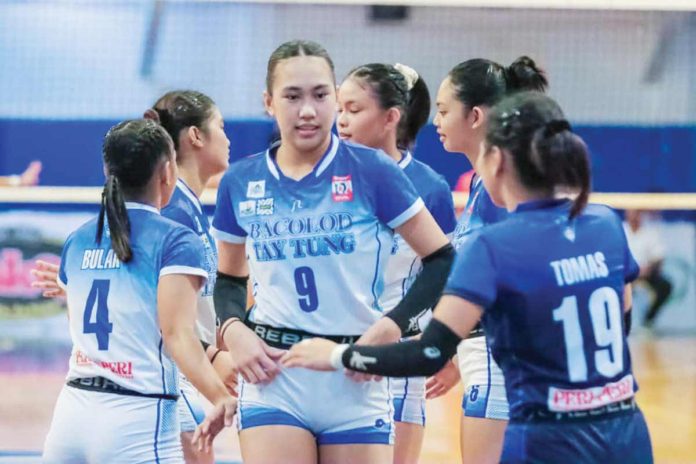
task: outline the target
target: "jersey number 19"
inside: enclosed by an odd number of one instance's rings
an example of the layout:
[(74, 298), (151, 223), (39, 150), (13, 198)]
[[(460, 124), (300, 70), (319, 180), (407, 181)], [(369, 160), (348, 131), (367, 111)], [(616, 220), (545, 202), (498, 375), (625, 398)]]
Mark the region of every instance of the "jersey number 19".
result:
[[(595, 350), (594, 355), (595, 365), (598, 373), (605, 377), (610, 378), (615, 376), (623, 370), (623, 339), (622, 314), (619, 295), (612, 287), (602, 287), (597, 289), (589, 297), (589, 313), (595, 341), (599, 349)], [(569, 376), (570, 382), (583, 382), (588, 380), (588, 370), (586, 357), (584, 349), (584, 340), (579, 318), (577, 296), (570, 296), (564, 298), (560, 307), (554, 309), (553, 314), (554, 321), (561, 322), (563, 326), (564, 338)]]

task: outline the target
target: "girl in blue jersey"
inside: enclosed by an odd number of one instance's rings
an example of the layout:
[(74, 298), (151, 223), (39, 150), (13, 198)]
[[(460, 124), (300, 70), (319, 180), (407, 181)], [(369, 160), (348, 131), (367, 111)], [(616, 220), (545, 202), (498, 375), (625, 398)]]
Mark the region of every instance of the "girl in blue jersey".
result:
[[(279, 46), (269, 58), (265, 99), (266, 109), (277, 121), (281, 137), (280, 145), (232, 164), (220, 183), (213, 226), (219, 249), (219, 272), (215, 288), (215, 307), (222, 322), (221, 333), (241, 374), (239, 420), (241, 449), (244, 462), (391, 462), (392, 420), (391, 403), (385, 382), (355, 383), (343, 374), (281, 369), (278, 360), (284, 350), (305, 337), (319, 335), (338, 340), (355, 340), (380, 318), (380, 323), (371, 333), (374, 341), (385, 327), (395, 329), (386, 340), (397, 341), (405, 324), (404, 315), (431, 306), (444, 284), (451, 262), (453, 249), (401, 168), (382, 152), (342, 141), (330, 133), (336, 116), (336, 92), (332, 60), (320, 44), (296, 40)], [(423, 270), (413, 284), (418, 298), (408, 296), (384, 319), (380, 298), (384, 285), (383, 273), (391, 251), (394, 231), (398, 232), (423, 260)], [(246, 275), (253, 277), (255, 304), (246, 317)]]
[[(437, 111), (434, 123), (444, 147), (449, 152), (464, 153), (475, 169), (484, 138), (490, 109), (506, 95), (521, 90), (545, 90), (547, 83), (545, 75), (529, 57), (520, 57), (508, 67), (483, 59), (471, 59), (456, 65), (440, 85), (436, 101)], [(465, 391), (462, 406), (460, 441), (463, 462), (477, 464), (497, 461), (501, 449), (508, 416), (508, 407), (502, 374), (492, 357), (483, 331), (478, 326), (459, 346), (457, 359)], [(473, 232), (481, 227), (499, 222), (508, 216), (507, 211), (494, 205), (484, 187), (480, 177), (476, 175), (473, 179), (468, 201), (456, 228), (452, 241), (455, 248), (461, 247)], [(445, 393), (455, 382), (444, 385), (432, 381), (428, 388), (438, 392), (427, 396), (434, 397)], [(432, 380), (447, 379), (455, 380), (456, 376), (446, 374), (455, 370), (455, 365), (450, 362), (443, 372), (436, 375)], [(477, 269), (470, 269), (470, 273), (476, 273)]]
[(161, 126), (152, 121), (136, 120), (119, 124), (110, 130), (104, 141), (104, 162), (107, 179), (102, 198), (102, 208), (98, 218), (88, 222), (70, 235), (64, 247), (58, 277), (59, 284), (65, 288), (73, 347), (67, 381), (58, 400), (44, 450), (44, 463), (109, 462), (183, 462), (176, 408), (178, 393), (178, 369), (217, 407), (209, 421), (219, 421), (222, 415), (230, 424), (236, 403), (207, 360), (194, 329), (198, 291), (208, 277), (203, 248), (199, 238), (188, 229), (160, 215), (160, 209), (169, 201), (175, 187), (177, 169), (172, 139)]
[[(197, 309), (197, 332), (216, 371), (228, 384), (235, 380), (229, 353), (216, 348), (216, 318), (213, 303), (213, 291), (217, 268), (217, 252), (210, 228), (208, 216), (203, 210), (200, 197), (207, 183), (212, 177), (221, 173), (228, 167), (229, 149), (230, 143), (224, 131), (224, 121), (221, 113), (211, 98), (199, 92), (187, 90), (169, 92), (163, 96), (145, 113), (145, 117), (155, 120), (163, 126), (172, 137), (177, 155), (178, 177), (171, 200), (162, 210), (162, 215), (175, 221), (194, 231), (201, 241), (205, 250), (205, 259), (208, 278), (199, 295)], [(200, 395), (183, 375), (180, 381), (179, 416), (183, 451), (187, 463), (213, 464), (214, 460), (212, 450), (199, 450), (190, 444), (196, 427), (203, 421), (204, 411)]]
[[(430, 111), (430, 98), (425, 81), (411, 68), (400, 64), (394, 65), (374, 63), (360, 66), (350, 71), (338, 91), (339, 113), (337, 124), (339, 135), (342, 139), (381, 149), (395, 161), (413, 183), (422, 199), (444, 233), (452, 234), (456, 222), (451, 191), (445, 179), (425, 164), (413, 158), (409, 150), (414, 143), (419, 130), (427, 122)], [(395, 438), (394, 449), (394, 462), (406, 464), (418, 462), (424, 434), (425, 416), (425, 378), (388, 379), (394, 403)], [(400, 236), (396, 233), (385, 273), (384, 291), (379, 299), (386, 312), (392, 308), (402, 299), (421, 267), (420, 258)], [(429, 312), (418, 321), (421, 328), (426, 324), (429, 317)]]
[[(282, 361), (287, 366), (301, 366), (317, 369), (349, 368), (381, 375), (399, 376), (436, 373), (454, 353), (459, 343), (481, 319), (494, 357), (503, 370), (510, 407), (510, 421), (505, 433), (501, 462), (652, 463), (652, 453), (647, 426), (633, 398), (637, 388), (633, 375), (622, 314), (630, 305), (630, 282), (638, 275), (638, 267), (629, 250), (620, 219), (610, 208), (600, 205), (586, 205), (590, 186), (590, 171), (586, 145), (572, 131), (557, 103), (540, 93), (528, 92), (506, 98), (491, 111), (485, 143), (475, 165), (493, 202), (511, 213), (507, 220), (476, 231), (460, 248), (443, 296), (420, 340), (375, 347), (340, 345), (321, 339), (305, 341), (295, 346)], [(571, 189), (577, 193), (574, 200), (558, 199), (556, 192)]]
[[(202, 288), (198, 299), (196, 328), (208, 356), (219, 375), (229, 384), (234, 383), (235, 379), (229, 354), (216, 348), (216, 323), (212, 297), (217, 267), (217, 252), (210, 231), (208, 216), (204, 213), (199, 198), (210, 178), (223, 172), (228, 165), (229, 141), (225, 135), (222, 115), (211, 98), (199, 92), (188, 90), (171, 91), (159, 98), (153, 107), (145, 112), (145, 118), (154, 120), (161, 124), (172, 138), (177, 156), (178, 178), (170, 201), (161, 211), (161, 215), (179, 223), (194, 231), (201, 241), (205, 251), (205, 260), (208, 279)], [(182, 446), (186, 463), (214, 463), (212, 451), (199, 450), (191, 445), (193, 433), (205, 416), (200, 396), (185, 377), (181, 376), (179, 384), (179, 396), (178, 404)], [(58, 267), (40, 260), (34, 273), (40, 280), (33, 284), (46, 290), (45, 296), (61, 296), (55, 290)]]

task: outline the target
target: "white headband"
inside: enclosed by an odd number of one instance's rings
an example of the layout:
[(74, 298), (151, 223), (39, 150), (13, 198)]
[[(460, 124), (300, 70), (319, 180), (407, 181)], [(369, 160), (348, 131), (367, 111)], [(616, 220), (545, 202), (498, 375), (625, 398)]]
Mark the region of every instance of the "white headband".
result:
[(412, 68), (408, 66), (404, 65), (400, 63), (396, 63), (393, 67), (397, 70), (403, 75), (406, 81), (407, 86), (407, 90), (410, 91), (418, 80), (419, 76), (417, 72)]

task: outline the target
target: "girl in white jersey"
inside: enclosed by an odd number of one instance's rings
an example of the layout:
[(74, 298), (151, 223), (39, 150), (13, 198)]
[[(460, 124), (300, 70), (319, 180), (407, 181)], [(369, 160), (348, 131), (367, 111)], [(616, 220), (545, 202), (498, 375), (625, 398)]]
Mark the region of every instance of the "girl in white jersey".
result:
[[(204, 187), (212, 176), (222, 173), (228, 165), (229, 141), (225, 135), (222, 115), (211, 98), (204, 94), (190, 90), (170, 91), (159, 98), (153, 107), (145, 112), (145, 118), (154, 120), (161, 124), (173, 139), (177, 156), (178, 178), (171, 200), (161, 211), (162, 215), (179, 223), (194, 231), (199, 237), (203, 245), (208, 280), (201, 290), (198, 300), (197, 331), (208, 356), (219, 375), (231, 388), (236, 379), (228, 352), (216, 349), (216, 325), (212, 297), (217, 265), (217, 253), (214, 242), (210, 234), (208, 217), (203, 210), (199, 199)], [(204, 410), (200, 395), (183, 375), (180, 379), (178, 404), (182, 446), (186, 462), (203, 464), (215, 462), (212, 450), (207, 451), (199, 450), (191, 445), (193, 433), (204, 417)], [(56, 293), (56, 282), (58, 267), (40, 260), (34, 273), (40, 280), (32, 285), (46, 289), (44, 295), (48, 297), (59, 296), (60, 292)]]
[[(239, 424), (242, 455), (246, 463), (391, 462), (391, 404), (385, 382), (355, 383), (342, 373), (330, 374), (281, 370), (278, 361), (281, 351), (307, 336), (318, 335), (340, 340), (357, 338), (384, 313), (379, 298), (384, 286), (383, 274), (396, 230), (423, 259), (424, 269), (412, 287), (430, 290), (415, 292), (427, 301), (407, 297), (411, 305), (400, 305), (370, 333), (370, 340), (394, 341), (400, 338), (405, 316), (430, 306), (441, 291), (452, 260), (452, 248), (401, 169), (382, 152), (340, 140), (331, 134), (337, 108), (332, 60), (320, 45), (302, 40), (282, 44), (269, 58), (265, 102), (268, 112), (276, 118), (281, 133), (281, 144), (232, 164), (220, 183), (213, 230), (219, 241), (219, 272), (215, 288), (215, 307), (222, 322), (221, 333), (241, 374)], [(252, 273), (255, 303), (247, 317), (245, 311), (247, 274)]]
[(218, 421), (223, 413), (227, 424), (231, 422), (236, 403), (208, 361), (194, 330), (198, 290), (207, 278), (202, 244), (192, 231), (158, 214), (172, 196), (177, 176), (175, 153), (171, 138), (162, 127), (152, 121), (136, 120), (119, 124), (110, 130), (104, 141), (104, 162), (107, 179), (102, 198), (102, 208), (98, 218), (88, 222), (71, 235), (64, 246), (58, 278), (59, 284), (65, 288), (73, 347), (67, 381), (57, 402), (51, 427), (45, 443), (43, 463), (162, 462), (183, 463), (176, 409), (178, 394), (178, 368), (217, 408), (211, 418)]
[[(520, 57), (508, 67), (483, 59), (471, 59), (456, 65), (440, 85), (436, 101), (437, 113), (434, 122), (445, 149), (450, 152), (464, 153), (475, 168), (485, 138), (488, 116), (492, 107), (508, 94), (523, 90), (544, 90), (548, 84), (544, 73), (529, 57)], [(508, 407), (503, 376), (492, 357), (483, 332), (478, 328), (458, 346), (458, 360), (462, 382), (465, 388), (462, 413), (460, 441), (463, 463), (481, 463), (498, 462), (502, 447), (504, 434), (508, 419)], [(477, 228), (503, 220), (507, 215), (506, 210), (493, 204), (479, 177), (475, 175), (467, 205), (460, 218), (452, 240), (455, 248), (459, 248)], [(443, 395), (454, 383), (434, 386), (438, 393), (429, 397)], [(455, 367), (451, 364), (444, 369), (451, 371)], [(444, 372), (435, 377), (448, 378)]]
[[(337, 123), (340, 138), (382, 150), (396, 162), (413, 183), (428, 209), (444, 233), (452, 234), (456, 223), (451, 192), (446, 180), (425, 164), (413, 158), (409, 150), (413, 144), (420, 128), (427, 122), (430, 110), (430, 98), (426, 84), (414, 69), (400, 64), (395, 65), (372, 63), (356, 67), (351, 71), (341, 85), (338, 93), (339, 111)], [(393, 397), (395, 429), (394, 463), (408, 464), (418, 462), (424, 434), (425, 416), (425, 377), (388, 379)], [(421, 268), (420, 258), (397, 233), (394, 237), (391, 254), (385, 273), (385, 288), (381, 298), (381, 304), (387, 312), (401, 300)], [(423, 328), (429, 318), (429, 312), (419, 320), (419, 328)]]

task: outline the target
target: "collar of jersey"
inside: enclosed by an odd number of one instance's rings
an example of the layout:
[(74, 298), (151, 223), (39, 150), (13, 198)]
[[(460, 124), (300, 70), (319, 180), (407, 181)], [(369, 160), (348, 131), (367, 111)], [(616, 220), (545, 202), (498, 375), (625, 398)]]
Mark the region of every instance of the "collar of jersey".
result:
[(301, 179), (297, 180), (291, 179), (283, 175), (277, 164), (275, 157), (275, 152), (278, 146), (273, 146), (266, 151), (266, 160), (269, 171), (277, 180), (285, 180), (291, 182), (299, 182), (312, 177), (317, 178), (327, 169), (336, 156), (339, 145), (339, 141), (336, 135), (332, 134), (330, 144), (327, 150), (311, 172)]
[(571, 200), (564, 198), (559, 199), (548, 199), (536, 200), (522, 203), (518, 204), (514, 212), (516, 213), (544, 209), (548, 209), (557, 207), (565, 204), (569, 204)]
[(140, 203), (136, 202), (125, 202), (125, 205), (127, 209), (132, 209), (143, 210), (147, 211), (160, 215), (160, 211), (156, 208), (150, 205)]
[(411, 162), (413, 158), (409, 150), (402, 152), (402, 157), (397, 163), (401, 169), (405, 169)]
[(198, 212), (202, 214), (202, 207), (199, 199), (192, 190), (180, 177), (177, 181), (176, 185), (179, 190), (197, 207)]

